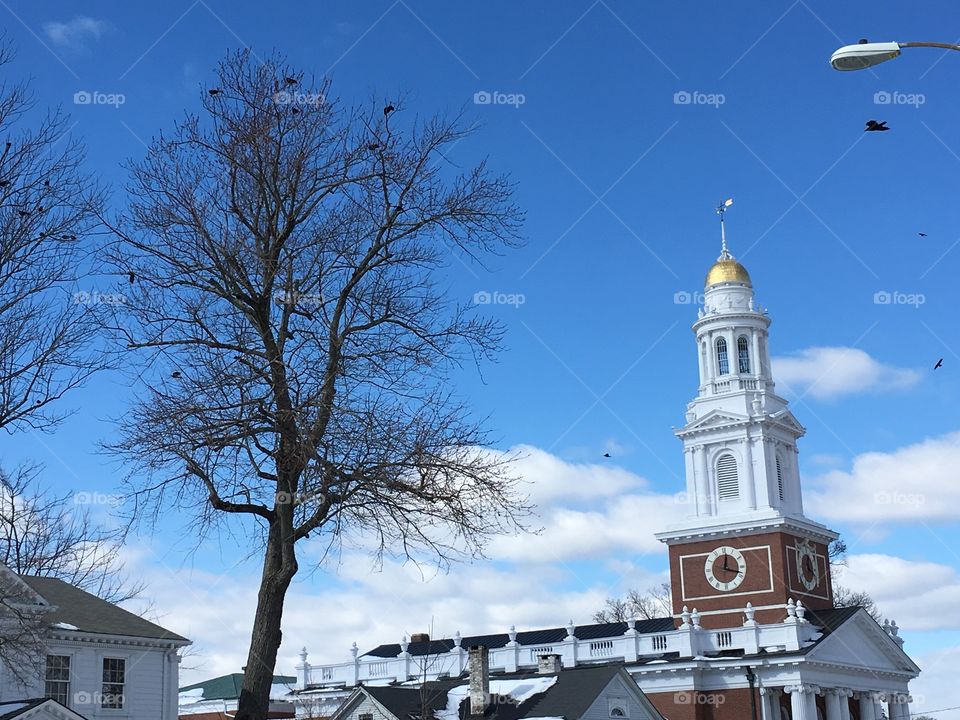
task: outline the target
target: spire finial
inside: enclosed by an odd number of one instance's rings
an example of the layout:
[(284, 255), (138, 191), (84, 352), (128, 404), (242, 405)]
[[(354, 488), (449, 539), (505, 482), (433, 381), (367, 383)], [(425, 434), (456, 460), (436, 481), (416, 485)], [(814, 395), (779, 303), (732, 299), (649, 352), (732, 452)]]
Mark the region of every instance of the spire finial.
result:
[(727, 260), (732, 258), (727, 246), (725, 235), (724, 215), (726, 211), (733, 203), (733, 198), (729, 198), (722, 202), (716, 209), (717, 214), (720, 216), (721, 232), (721, 246), (722, 244), (721, 254), (718, 260)]

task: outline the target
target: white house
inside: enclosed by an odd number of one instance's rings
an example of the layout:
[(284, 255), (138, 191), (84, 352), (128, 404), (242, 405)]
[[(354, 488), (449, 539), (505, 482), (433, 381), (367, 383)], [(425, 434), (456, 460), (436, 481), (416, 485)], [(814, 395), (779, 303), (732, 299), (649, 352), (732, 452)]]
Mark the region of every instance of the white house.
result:
[(176, 720), (178, 707), (179, 649), (190, 644), (189, 640), (56, 578), (15, 575), (0, 564), (5, 586), (16, 590), (16, 602), (41, 618), (45, 627), (43, 645), (44, 657), (37, 668), (31, 668), (28, 673), (33, 679), (24, 681), (18, 676), (23, 675), (0, 662), (0, 718), (7, 718), (6, 709), (16, 718), (72, 720), (77, 719)]

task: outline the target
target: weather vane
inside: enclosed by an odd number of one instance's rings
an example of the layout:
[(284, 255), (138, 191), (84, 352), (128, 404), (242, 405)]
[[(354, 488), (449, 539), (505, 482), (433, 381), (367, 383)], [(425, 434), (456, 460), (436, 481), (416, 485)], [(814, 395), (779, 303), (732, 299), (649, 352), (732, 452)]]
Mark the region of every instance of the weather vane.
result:
[(727, 259), (731, 257), (727, 247), (725, 236), (724, 215), (727, 209), (733, 204), (733, 198), (729, 198), (722, 202), (716, 209), (717, 214), (720, 216), (722, 252), (721, 253), (720, 259)]

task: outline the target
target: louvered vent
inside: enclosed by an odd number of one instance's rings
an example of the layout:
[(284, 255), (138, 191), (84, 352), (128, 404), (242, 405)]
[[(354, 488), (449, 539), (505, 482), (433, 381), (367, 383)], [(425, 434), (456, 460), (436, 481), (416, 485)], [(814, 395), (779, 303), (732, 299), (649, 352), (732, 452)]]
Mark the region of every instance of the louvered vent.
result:
[(739, 488), (737, 468), (737, 464), (735, 458), (729, 454), (725, 454), (718, 459), (717, 464), (717, 475), (718, 495), (721, 500), (730, 499), (736, 499), (739, 495)]
[(784, 499), (784, 486), (781, 465), (780, 459), (778, 456), (776, 459), (776, 468), (778, 487), (779, 494), (779, 498), (782, 502)]

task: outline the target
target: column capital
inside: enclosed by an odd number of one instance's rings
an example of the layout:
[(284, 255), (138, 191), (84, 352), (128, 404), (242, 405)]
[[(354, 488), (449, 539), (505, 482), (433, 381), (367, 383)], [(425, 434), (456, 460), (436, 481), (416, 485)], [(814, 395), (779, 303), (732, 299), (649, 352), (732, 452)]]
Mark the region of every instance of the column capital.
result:
[(800, 683), (798, 684), (790, 685), (783, 687), (784, 691), (791, 694), (795, 693), (802, 694), (819, 694), (821, 690), (819, 686), (810, 684)]
[(771, 687), (760, 687), (759, 689), (761, 695), (767, 695), (771, 697), (777, 697), (783, 694), (783, 688)]
[(833, 688), (824, 688), (824, 694), (836, 695), (842, 698), (850, 698), (854, 696), (854, 693), (852, 689), (848, 688), (833, 687)]

